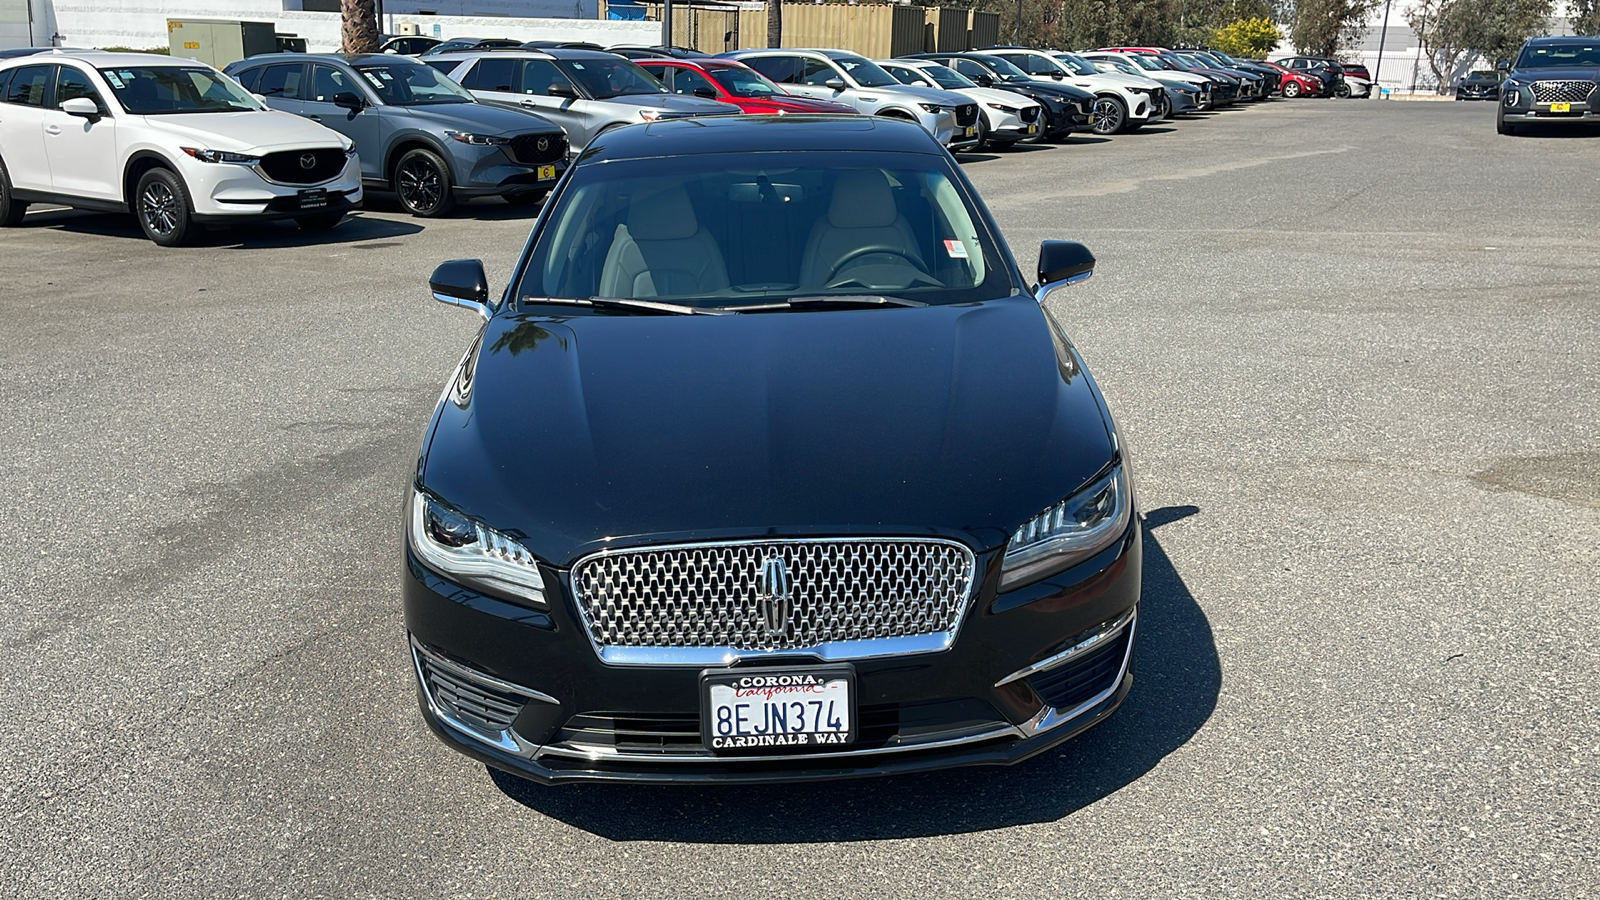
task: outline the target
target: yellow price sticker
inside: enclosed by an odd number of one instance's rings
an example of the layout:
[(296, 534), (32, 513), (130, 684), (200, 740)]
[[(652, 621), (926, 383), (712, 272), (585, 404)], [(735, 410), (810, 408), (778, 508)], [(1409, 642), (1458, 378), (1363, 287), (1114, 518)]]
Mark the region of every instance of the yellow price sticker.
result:
[(183, 46), (185, 50), (186, 49), (199, 49), (200, 47), (199, 42), (184, 42)]

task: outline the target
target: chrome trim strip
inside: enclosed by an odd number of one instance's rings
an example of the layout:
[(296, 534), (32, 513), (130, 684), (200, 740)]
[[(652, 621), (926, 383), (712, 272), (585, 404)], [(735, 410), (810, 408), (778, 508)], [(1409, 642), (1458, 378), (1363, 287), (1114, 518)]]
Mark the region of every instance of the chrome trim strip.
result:
[(475, 311), (487, 321), (490, 317), (490, 311), (486, 303), (456, 298), (436, 291), (431, 293), (433, 299), (444, 304)]
[(1117, 619), (1097, 632), (1063, 651), (1011, 674), (995, 683), (996, 688), (1026, 677), (1055, 668), (1119, 635), (1134, 619), (1135, 611), (1131, 609)]
[(780, 761), (807, 761), (822, 764), (833, 758), (852, 758), (951, 747), (1008, 737), (1021, 737), (1017, 726), (1004, 725), (985, 732), (954, 738), (876, 748), (801, 754), (734, 756), (719, 756), (709, 751), (698, 754), (645, 754), (620, 751), (613, 747), (571, 743), (547, 745), (538, 750), (535, 757), (552, 756), (600, 761), (688, 763), (725, 763)]
[(1125, 680), (1131, 660), (1137, 623), (1137, 609), (1127, 627), (1129, 638), (1127, 648), (1117, 676), (1106, 689), (1065, 712), (1046, 706), (1031, 719), (1017, 728), (1027, 737), (1031, 737), (1069, 722), (1110, 698)]
[(575, 582), (571, 590), (584, 632), (599, 659), (605, 664), (697, 667), (729, 665), (740, 660), (814, 656), (828, 662), (869, 659), (942, 652), (951, 648), (981, 585), (975, 550), (960, 541), (949, 538), (876, 535), (832, 538), (774, 537), (606, 548), (578, 558), (567, 571), (574, 573), (587, 562), (604, 557), (637, 553), (778, 544), (827, 544), (873, 542), (895, 542), (941, 544), (959, 549), (967, 558), (968, 591), (948, 631), (933, 634), (834, 642), (779, 650), (741, 650), (729, 647), (621, 647), (601, 646), (592, 633)]
[(536, 701), (560, 705), (556, 699), (546, 694), (489, 676), (448, 660), (429, 650), (412, 635), (408, 635), (412, 649), (414, 671), (430, 711), (438, 721), (468, 738), (487, 744), (505, 752), (529, 758), (540, 748), (524, 741), (511, 729), (495, 732), (486, 732), (460, 720), (436, 700), (423, 667), (423, 657), (427, 658), (427, 663), (468, 681), (486, 685)]

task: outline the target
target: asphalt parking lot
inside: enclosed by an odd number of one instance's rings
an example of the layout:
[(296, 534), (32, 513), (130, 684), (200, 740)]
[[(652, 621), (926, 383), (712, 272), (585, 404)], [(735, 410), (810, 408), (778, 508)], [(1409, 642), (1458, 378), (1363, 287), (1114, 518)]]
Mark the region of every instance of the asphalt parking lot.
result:
[(698, 789), (533, 786), (491, 773), (438, 743), (419, 721), (398, 605), (399, 507), (423, 423), (479, 320), (427, 299), (426, 274), (445, 258), (482, 256), (499, 289), (535, 213), (484, 200), (443, 221), (411, 220), (385, 197), (327, 236), (275, 225), (215, 234), (197, 249), (159, 250), (125, 217), (42, 210), (0, 236), (0, 535), (1, 882), (10, 896), (1063, 896), (1590, 897), (1600, 893), (1600, 587), (1600, 260), (1595, 243), (1600, 136), (1498, 138), (1492, 104), (1299, 101), (1231, 111), (1111, 139), (969, 157), (966, 166), (1027, 269), (1042, 238), (1083, 239), (1101, 258), (1095, 279), (1051, 301), (1098, 377), (1131, 445), (1148, 535), (1136, 683), (1125, 707), (1103, 727), (1021, 766), (821, 786)]

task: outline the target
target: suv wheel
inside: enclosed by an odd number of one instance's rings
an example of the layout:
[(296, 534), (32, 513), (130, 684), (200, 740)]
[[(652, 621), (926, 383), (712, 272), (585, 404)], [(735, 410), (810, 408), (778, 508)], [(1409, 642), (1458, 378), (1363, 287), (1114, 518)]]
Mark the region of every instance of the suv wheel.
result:
[(1287, 99), (1295, 99), (1301, 94), (1301, 88), (1298, 82), (1291, 81), (1283, 85), (1282, 90), (1282, 96)]
[(406, 153), (396, 165), (393, 186), (403, 206), (413, 215), (419, 217), (435, 217), (445, 214), (454, 204), (449, 170), (444, 160), (430, 150), (419, 148)]
[(141, 176), (136, 186), (134, 208), (135, 214), (146, 237), (159, 246), (168, 247), (180, 246), (187, 240), (192, 224), (188, 194), (183, 182), (173, 171), (163, 168), (152, 168)]
[(1120, 99), (1108, 96), (1103, 96), (1096, 99), (1090, 115), (1090, 130), (1097, 135), (1112, 135), (1122, 131), (1126, 120), (1126, 108)]
[(22, 222), (28, 203), (24, 201), (17, 200), (12, 193), (12, 188), (8, 173), (2, 160), (0, 162), (0, 226), (9, 227), (18, 225)]
[(1517, 135), (1518, 129), (1516, 125), (1506, 123), (1502, 118), (1497, 116), (1497, 133), (1501, 135)]
[(1340, 99), (1346, 99), (1350, 98), (1352, 92), (1350, 86), (1346, 83), (1341, 82), (1335, 89), (1334, 96)]

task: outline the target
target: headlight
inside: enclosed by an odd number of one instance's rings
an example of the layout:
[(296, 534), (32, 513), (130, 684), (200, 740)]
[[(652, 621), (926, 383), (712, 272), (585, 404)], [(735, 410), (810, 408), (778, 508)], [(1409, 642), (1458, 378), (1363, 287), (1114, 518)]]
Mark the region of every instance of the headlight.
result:
[(1061, 502), (1050, 507), (1031, 519), (1013, 534), (1004, 555), (999, 590), (1004, 591), (1014, 589), (1060, 571), (1094, 554), (1122, 536), (1130, 520), (1132, 504), (1131, 486), (1120, 462), (1112, 471)]
[(538, 607), (546, 606), (543, 581), (532, 554), (518, 541), (467, 517), (427, 494), (416, 491), (413, 496), (409, 534), (411, 548), (425, 564), (441, 573), (470, 585), (485, 587), (520, 598)]
[(918, 103), (918, 106), (928, 113), (936, 113), (942, 111), (945, 107), (938, 104), (930, 103)]
[(1010, 113), (1015, 113), (1020, 111), (1020, 107), (1015, 107), (996, 102), (990, 102), (985, 104), (990, 108)]
[(640, 118), (644, 121), (654, 121), (661, 115), (661, 111), (651, 110), (640, 110), (639, 113)]
[(347, 158), (354, 158), (357, 154), (356, 146), (352, 143), (352, 144), (344, 148), (344, 152)]
[(445, 134), (451, 139), (461, 143), (473, 145), (500, 145), (510, 143), (510, 139), (505, 137), (452, 131), (446, 131)]
[(182, 151), (195, 159), (208, 163), (221, 163), (243, 165), (254, 165), (261, 162), (261, 156), (251, 155), (229, 151), (218, 151), (200, 148), (181, 147)]
[(1504, 85), (1502, 92), (1504, 106), (1513, 107), (1518, 105), (1520, 95), (1518, 89), (1519, 85), (1508, 82)]

